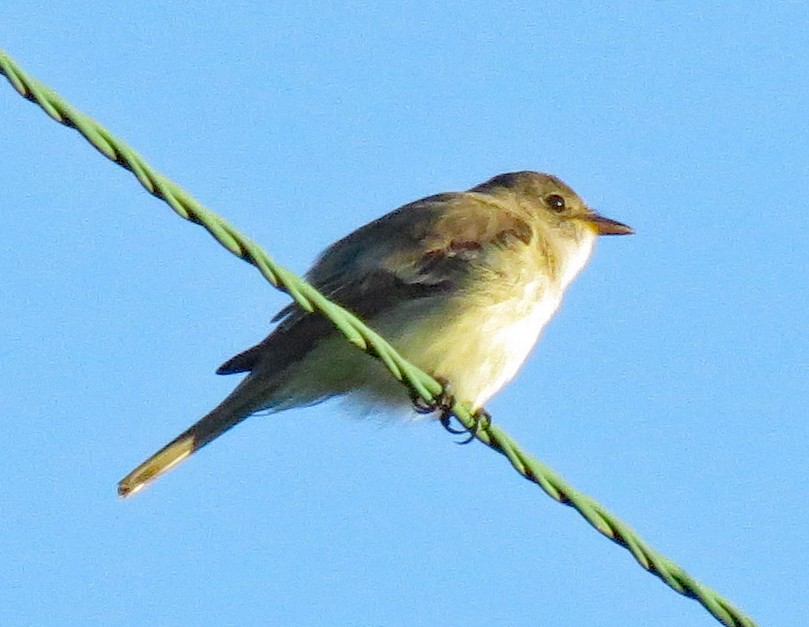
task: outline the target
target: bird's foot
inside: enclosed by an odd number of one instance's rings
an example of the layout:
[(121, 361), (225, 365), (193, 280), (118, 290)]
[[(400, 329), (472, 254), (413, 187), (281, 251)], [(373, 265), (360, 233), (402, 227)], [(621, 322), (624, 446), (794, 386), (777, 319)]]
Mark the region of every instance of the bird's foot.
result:
[(455, 402), (455, 398), (451, 391), (451, 387), (448, 381), (440, 378), (435, 379), (441, 384), (442, 388), (441, 392), (431, 401), (426, 401), (415, 393), (411, 392), (411, 400), (415, 411), (420, 414), (428, 414), (440, 411), (442, 416), (448, 415)]
[(472, 413), (473, 423), (469, 428), (461, 422), (461, 428), (455, 428), (452, 424), (453, 415), (451, 410), (455, 403), (455, 398), (452, 392), (449, 382), (440, 378), (435, 379), (442, 385), (442, 391), (429, 403), (413, 392), (411, 398), (414, 409), (418, 414), (428, 414), (440, 411), (439, 421), (445, 430), (454, 435), (463, 435), (468, 434), (469, 437), (457, 444), (467, 444), (473, 440), (481, 430), (487, 430), (491, 424), (491, 415), (482, 407)]
[(481, 408), (472, 413), (473, 425), (469, 428), (462, 424), (463, 429), (456, 429), (451, 426), (450, 421), (453, 415), (448, 412), (443, 413), (440, 419), (442, 426), (451, 433), (456, 434), (469, 434), (468, 438), (456, 444), (463, 445), (470, 443), (478, 434), (482, 430), (487, 430), (491, 425), (491, 415), (485, 409)]

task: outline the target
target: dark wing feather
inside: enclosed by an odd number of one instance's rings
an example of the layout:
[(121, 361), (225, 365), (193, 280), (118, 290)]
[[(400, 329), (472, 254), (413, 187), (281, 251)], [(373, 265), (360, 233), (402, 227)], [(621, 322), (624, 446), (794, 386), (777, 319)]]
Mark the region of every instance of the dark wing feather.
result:
[[(493, 246), (505, 248), (517, 243), (528, 244), (533, 235), (530, 225), (484, 194), (450, 193), (431, 197), (412, 203), (360, 228), (326, 249), (305, 277), (326, 296), (364, 320), (370, 320), (403, 302), (460, 290), (475, 263), (485, 263), (487, 250)], [(332, 324), (322, 316), (305, 312), (293, 303), (276, 314), (274, 321), (281, 321), (277, 328), (261, 343), (230, 359), (216, 371), (221, 375), (253, 370), (260, 360), (270, 358), (279, 369), (302, 357), (322, 338), (335, 332)]]
[[(315, 313), (307, 313), (294, 304), (281, 311), (285, 318), (273, 332), (259, 344), (233, 357), (217, 369), (217, 374), (231, 374), (253, 370), (260, 359), (264, 359), (271, 354), (274, 362), (281, 366), (286, 365), (305, 355), (322, 338), (335, 332), (334, 325), (326, 318)], [(443, 288), (439, 285), (408, 284), (389, 272), (378, 272), (367, 275), (363, 280), (361, 289), (348, 284), (328, 294), (329, 298), (361, 318), (367, 320), (403, 301), (433, 295)]]

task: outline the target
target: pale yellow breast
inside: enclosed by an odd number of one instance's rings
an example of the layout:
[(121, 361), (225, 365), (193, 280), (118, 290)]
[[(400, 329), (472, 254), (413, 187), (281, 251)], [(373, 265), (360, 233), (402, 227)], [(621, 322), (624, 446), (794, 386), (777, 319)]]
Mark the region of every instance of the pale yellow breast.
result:
[(473, 301), (466, 304), (456, 301), (439, 310), (429, 319), (422, 319), (419, 324), (413, 325), (393, 340), (394, 345), (409, 359), (426, 371), (451, 383), (453, 392), (458, 399), (472, 402), (475, 407), (481, 406), (514, 377), (535, 344), (543, 327), (559, 306), (561, 296), (540, 282), (522, 285), (513, 298), (494, 304), (479, 306)]

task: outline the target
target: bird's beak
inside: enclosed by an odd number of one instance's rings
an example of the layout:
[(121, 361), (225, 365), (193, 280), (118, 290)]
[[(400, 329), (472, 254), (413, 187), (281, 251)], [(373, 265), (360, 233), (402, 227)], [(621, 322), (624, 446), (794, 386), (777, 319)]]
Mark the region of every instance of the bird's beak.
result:
[(624, 235), (633, 234), (634, 230), (629, 226), (618, 221), (607, 218), (596, 213), (593, 213), (585, 218), (595, 229), (599, 235)]

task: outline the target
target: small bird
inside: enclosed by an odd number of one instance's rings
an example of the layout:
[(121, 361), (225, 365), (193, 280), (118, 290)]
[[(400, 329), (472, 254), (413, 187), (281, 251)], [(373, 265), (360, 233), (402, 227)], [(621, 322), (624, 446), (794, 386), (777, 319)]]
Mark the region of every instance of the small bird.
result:
[[(307, 280), (329, 298), (357, 315), (392, 344), (404, 357), (434, 377), (449, 384), (455, 397), (477, 410), (514, 377), (538, 339), (541, 331), (560, 305), (565, 290), (586, 264), (598, 235), (622, 235), (634, 233), (628, 225), (603, 217), (588, 207), (573, 190), (555, 176), (529, 171), (501, 174), (467, 191), (444, 193), (417, 200), (363, 226), (326, 248), (306, 275)], [(279, 323), (266, 339), (222, 364), (217, 374), (249, 373), (219, 406), (119, 481), (118, 494), (128, 497), (252, 414), (312, 405), (336, 396), (351, 395), (371, 409), (394, 409), (411, 402), (407, 389), (392, 378), (379, 361), (350, 345), (328, 320), (317, 313), (308, 313), (293, 304), (280, 311), (273, 321)]]

